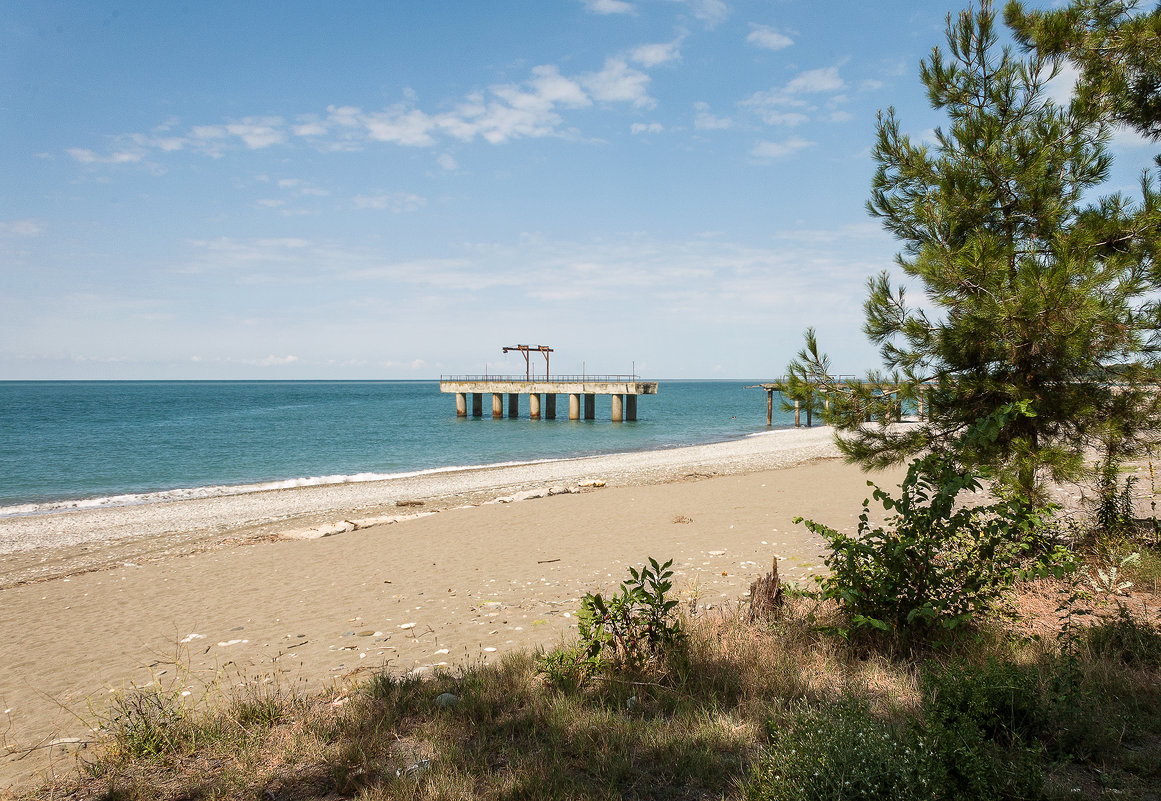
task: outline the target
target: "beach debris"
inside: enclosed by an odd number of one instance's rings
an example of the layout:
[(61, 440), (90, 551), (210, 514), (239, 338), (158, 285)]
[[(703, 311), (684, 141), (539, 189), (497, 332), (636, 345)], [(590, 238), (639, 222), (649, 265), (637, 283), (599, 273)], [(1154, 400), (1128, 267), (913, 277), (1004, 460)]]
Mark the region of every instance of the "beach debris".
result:
[(233, 645), (242, 643), (242, 644), (250, 642), (246, 639), (234, 639), (226, 641), (219, 641), (217, 644), (218, 647), (228, 647)]
[(602, 480), (588, 480), (579, 483), (578, 486), (582, 488), (601, 488), (606, 486), (606, 481)]
[(432, 760), (428, 759), (424, 759), (410, 765), (405, 768), (399, 768), (396, 772), (396, 777), (416, 775), (423, 772), (430, 768)]
[(713, 550), (706, 552), (711, 556), (720, 556), (725, 554), (727, 550), (723, 549), (724, 550)]
[(419, 507), (424, 505), (426, 503), (424, 501), (416, 500), (399, 500), (394, 503), (398, 507)]
[(575, 494), (580, 491), (580, 487), (553, 486), (525, 490), (506, 496), (497, 497), (490, 503), (498, 503), (507, 504), (525, 500), (541, 498), (557, 495), (568, 494)]
[(460, 700), (459, 696), (449, 692), (445, 692), (437, 696), (435, 700), (436, 705), (441, 708), (448, 708), (456, 705)]
[(400, 624), (399, 623), (398, 628), (406, 630), (414, 628), (416, 624), (413, 622), (408, 623)]
[(783, 590), (779, 576), (778, 565), (778, 556), (772, 560), (772, 567), (770, 572), (751, 583), (749, 592), (750, 596), (750, 605), (747, 615), (748, 621), (753, 622), (770, 617), (777, 610), (783, 605)]
[(193, 641), (197, 639), (203, 639), (207, 636), (202, 634), (196, 633), (191, 633), (179, 641), (180, 644), (185, 644)]
[(679, 514), (674, 517), (672, 521), (675, 524), (688, 524), (693, 522), (693, 519), (685, 515)]
[(555, 559), (543, 560), (538, 560), (537, 564), (546, 564), (553, 563), (561, 561), (560, 557)]
[(384, 525), (434, 515), (436, 511), (425, 511), (411, 514), (380, 517), (361, 518), (353, 520), (347, 519), (330, 523), (321, 524), (311, 528), (290, 530), (278, 533), (277, 538), (284, 540), (309, 540), (327, 537), (380, 525)]

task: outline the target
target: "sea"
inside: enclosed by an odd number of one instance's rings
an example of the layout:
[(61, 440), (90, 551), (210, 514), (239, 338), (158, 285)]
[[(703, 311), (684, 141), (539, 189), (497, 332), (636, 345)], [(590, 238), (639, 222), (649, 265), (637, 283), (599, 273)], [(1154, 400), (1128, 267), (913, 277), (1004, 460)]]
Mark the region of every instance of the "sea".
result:
[[(758, 380), (661, 380), (658, 395), (639, 397), (637, 422), (611, 423), (611, 398), (598, 396), (595, 420), (568, 421), (567, 395), (558, 397), (557, 420), (529, 420), (527, 396), (521, 396), (520, 417), (493, 419), (488, 401), (482, 418), (456, 416), (454, 395), (440, 393), (438, 381), (0, 381), (0, 516), (29, 515), (64, 509), (134, 504), (231, 494), (261, 489), (364, 481), (474, 466), (523, 463), (621, 452), (662, 449), (740, 438), (767, 431), (765, 392), (750, 387)], [(793, 425), (792, 413), (781, 412), (775, 402), (774, 428)]]

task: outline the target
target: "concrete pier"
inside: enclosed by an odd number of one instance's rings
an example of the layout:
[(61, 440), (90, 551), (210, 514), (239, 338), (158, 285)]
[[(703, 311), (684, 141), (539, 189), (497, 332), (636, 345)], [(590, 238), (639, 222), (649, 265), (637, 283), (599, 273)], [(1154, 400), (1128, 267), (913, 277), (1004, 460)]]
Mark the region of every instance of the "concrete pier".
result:
[(550, 379), (529, 378), (520, 376), (444, 376), (440, 380), (440, 392), (455, 394), (457, 416), (467, 416), (467, 395), (472, 395), (472, 416), (482, 417), (483, 396), (491, 393), (493, 418), (504, 417), (504, 396), (508, 395), (507, 412), (511, 419), (519, 416), (519, 395), (528, 395), (529, 419), (555, 419), (557, 394), (568, 395), (568, 420), (595, 420), (596, 395), (611, 396), (611, 421), (637, 421), (638, 396), (658, 394), (658, 382), (643, 381), (634, 376), (561, 376)]

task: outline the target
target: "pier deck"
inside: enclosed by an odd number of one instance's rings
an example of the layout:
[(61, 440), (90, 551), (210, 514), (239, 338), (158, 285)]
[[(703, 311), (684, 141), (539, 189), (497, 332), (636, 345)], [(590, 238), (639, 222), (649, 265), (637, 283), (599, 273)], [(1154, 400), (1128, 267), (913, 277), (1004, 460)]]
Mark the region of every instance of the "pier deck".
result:
[(492, 417), (504, 417), (504, 395), (508, 398), (507, 417), (519, 416), (519, 395), (528, 395), (530, 419), (556, 419), (556, 395), (563, 394), (569, 395), (569, 420), (595, 419), (595, 396), (606, 395), (612, 397), (612, 422), (635, 421), (637, 416), (637, 396), (658, 393), (658, 382), (641, 380), (633, 375), (559, 376), (544, 378), (521, 376), (442, 376), (440, 382), (440, 392), (456, 394), (457, 416), (468, 416), (468, 397), (471, 396), (471, 414), (478, 417), (483, 415), (483, 396), (492, 395)]

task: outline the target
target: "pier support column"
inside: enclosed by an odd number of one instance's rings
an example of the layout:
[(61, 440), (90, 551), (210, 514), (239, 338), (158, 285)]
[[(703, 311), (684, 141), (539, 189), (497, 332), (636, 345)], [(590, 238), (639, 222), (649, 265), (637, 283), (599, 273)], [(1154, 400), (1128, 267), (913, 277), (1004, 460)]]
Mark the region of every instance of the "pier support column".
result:
[(503, 393), (492, 393), (492, 408), (493, 418), (503, 418)]
[(482, 393), (472, 393), (472, 415), (475, 417), (482, 417)]
[(769, 390), (767, 393), (767, 426), (772, 426), (773, 397), (773, 390)]
[(519, 414), (519, 395), (516, 393), (508, 393), (508, 418), (518, 418)]
[(580, 395), (577, 393), (570, 393), (569, 398), (569, 420), (576, 420), (580, 419)]
[(530, 419), (535, 420), (541, 419), (541, 396), (537, 393), (533, 393), (529, 395)]
[(595, 417), (595, 395), (587, 392), (584, 397), (584, 419), (589, 420), (593, 420)]
[(633, 394), (630, 394), (625, 396), (625, 416), (627, 421), (634, 422), (637, 420), (637, 395)]
[(621, 394), (615, 393), (611, 395), (612, 405), (612, 416), (611, 418), (613, 422), (623, 422), (623, 414), (624, 396)]
[(467, 405), (465, 393), (455, 393), (456, 409), (457, 417), (463, 417), (467, 416)]
[(794, 414), (795, 428), (800, 427), (800, 400), (795, 400), (794, 405)]
[(549, 393), (545, 395), (545, 418), (549, 420), (556, 420), (556, 407), (557, 397), (556, 393)]

